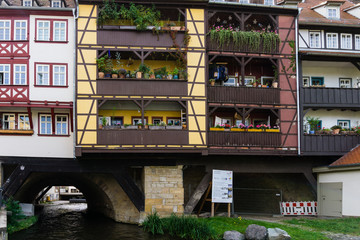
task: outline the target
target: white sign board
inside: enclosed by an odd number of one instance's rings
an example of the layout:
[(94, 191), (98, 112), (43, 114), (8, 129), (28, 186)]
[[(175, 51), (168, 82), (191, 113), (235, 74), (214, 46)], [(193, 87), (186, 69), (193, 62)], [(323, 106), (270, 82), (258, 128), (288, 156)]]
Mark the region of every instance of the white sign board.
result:
[(233, 172), (231, 171), (217, 170), (213, 170), (212, 183), (212, 202), (217, 203), (232, 203), (233, 201)]

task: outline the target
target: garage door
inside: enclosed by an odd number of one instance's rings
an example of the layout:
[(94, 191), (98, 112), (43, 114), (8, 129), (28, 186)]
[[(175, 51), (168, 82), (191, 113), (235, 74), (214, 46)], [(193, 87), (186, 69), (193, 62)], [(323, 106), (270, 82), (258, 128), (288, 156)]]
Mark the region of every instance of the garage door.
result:
[(342, 182), (338, 182), (336, 183), (320, 183), (320, 189), (318, 199), (320, 212), (319, 215), (326, 216), (330, 216), (341, 217), (342, 215)]

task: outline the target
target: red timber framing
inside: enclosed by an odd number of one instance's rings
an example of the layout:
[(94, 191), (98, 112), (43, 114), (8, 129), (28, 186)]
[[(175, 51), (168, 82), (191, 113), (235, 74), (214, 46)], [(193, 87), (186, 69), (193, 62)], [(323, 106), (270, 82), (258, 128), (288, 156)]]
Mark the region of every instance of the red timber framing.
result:
[[(245, 68), (253, 59), (268, 59), (271, 64), (275, 66), (278, 72), (278, 89), (261, 89), (267, 97), (267, 90), (270, 98), (259, 97), (257, 101), (251, 97), (244, 99), (235, 94), (235, 99), (222, 98), (222, 103), (214, 92), (218, 88), (226, 88), (225, 86), (213, 87), (208, 86), (208, 94), (212, 94), (212, 98), (208, 99), (208, 117), (216, 111), (220, 109), (233, 109), (241, 118), (244, 124), (245, 119), (254, 109), (268, 109), (278, 117), (279, 121), (280, 133), (222, 132), (215, 132), (209, 131), (208, 137), (209, 149), (209, 154), (251, 154), (260, 155), (264, 154), (269, 155), (296, 155), (298, 151), (297, 104), (297, 95), (296, 72), (293, 72), (291, 67), (295, 59), (295, 50), (290, 47), (289, 43), (295, 40), (295, 35), (296, 13), (285, 15), (269, 13), (256, 13), (258, 15), (266, 15), (274, 24), (278, 32), (281, 41), (278, 47), (272, 53), (256, 52), (226, 48), (220, 50), (215, 48), (208, 44), (207, 50), (208, 54), (208, 61), (211, 62), (220, 57), (228, 57), (233, 58), (240, 67), (239, 76), (244, 80), (246, 75)], [(244, 22), (255, 13), (238, 12), (234, 11), (234, 15), (240, 23), (241, 30), (245, 29)], [(253, 91), (259, 91), (260, 89), (247, 88), (243, 90), (245, 82), (240, 80), (240, 87), (234, 87), (232, 91), (239, 89), (238, 95), (245, 90), (249, 92)], [(208, 19), (223, 10), (208, 11)], [(238, 138), (251, 140), (254, 144), (253, 146), (240, 141), (240, 143)], [(280, 94), (276, 97), (274, 94)]]

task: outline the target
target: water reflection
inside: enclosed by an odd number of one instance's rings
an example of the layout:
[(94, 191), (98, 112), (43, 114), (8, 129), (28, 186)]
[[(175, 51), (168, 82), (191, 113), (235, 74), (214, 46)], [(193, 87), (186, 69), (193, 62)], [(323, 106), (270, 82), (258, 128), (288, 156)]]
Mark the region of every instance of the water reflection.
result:
[(151, 240), (166, 240), (171, 239), (168, 237), (152, 236), (144, 231), (139, 227), (135, 225), (123, 224), (117, 223), (110, 219), (101, 216), (88, 214), (86, 212), (87, 204), (63, 204), (61, 205), (49, 205), (45, 206), (37, 224), (26, 230), (14, 234), (9, 237), (10, 240), (91, 240)]

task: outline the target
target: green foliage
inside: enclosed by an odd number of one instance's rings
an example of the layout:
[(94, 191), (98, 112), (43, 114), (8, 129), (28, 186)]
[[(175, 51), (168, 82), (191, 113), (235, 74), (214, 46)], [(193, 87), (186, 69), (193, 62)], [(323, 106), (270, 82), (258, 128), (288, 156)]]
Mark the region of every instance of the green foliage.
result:
[(143, 225), (144, 230), (153, 234), (154, 235), (160, 234), (164, 234), (164, 229), (163, 231), (164, 225), (163, 227), (163, 222), (158, 215), (156, 211), (152, 214), (147, 216), (145, 220), (142, 225)]
[(136, 5), (130, 2), (130, 6), (131, 7), (127, 8), (123, 5), (121, 6), (119, 14), (121, 19), (124, 19), (129, 20), (135, 24), (136, 25), (136, 29), (142, 31), (142, 30), (146, 30), (148, 26), (158, 26), (159, 20), (161, 16), (161, 15), (160, 11), (156, 10), (155, 6), (154, 5), (150, 8), (142, 5)]
[(149, 68), (146, 64), (141, 63), (138, 69), (138, 71), (143, 73), (144, 74), (149, 73), (151, 69), (150, 70), (150, 66)]
[(7, 211), (11, 211), (12, 213), (12, 215), (8, 217), (8, 223), (11, 225), (17, 226), (20, 219), (24, 219), (25, 217), (26, 216), (22, 214), (22, 211), (18, 201), (15, 201), (12, 197), (4, 201), (4, 202)]
[(295, 73), (296, 71), (296, 50), (295, 41), (292, 40), (288, 42), (288, 43), (292, 50), (291, 51), (290, 64), (287, 70), (291, 70), (290, 69)]
[(97, 58), (96, 61), (99, 72), (104, 72), (106, 67), (106, 57), (99, 57), (101, 58)]
[(307, 122), (310, 126), (310, 130), (317, 130), (317, 128), (320, 122), (319, 118), (311, 117), (306, 117), (306, 120)]
[(7, 229), (8, 233), (11, 234), (18, 231), (29, 228), (31, 226), (36, 223), (38, 219), (37, 216), (33, 216), (26, 218), (19, 221), (18, 221), (16, 225), (8, 224)]
[(330, 129), (333, 130), (340, 129), (341, 130), (342, 129), (341, 126), (337, 125), (332, 126)]
[(99, 14), (97, 21), (98, 25), (102, 26), (103, 25), (107, 22), (115, 20), (118, 20), (120, 15), (118, 11), (117, 13), (117, 7), (116, 3), (112, 0), (111, 3), (109, 0), (105, 0), (104, 2), (104, 6), (100, 9)]

